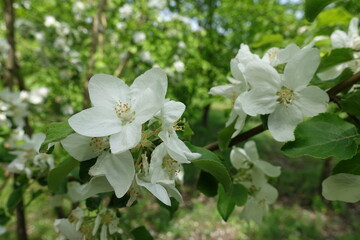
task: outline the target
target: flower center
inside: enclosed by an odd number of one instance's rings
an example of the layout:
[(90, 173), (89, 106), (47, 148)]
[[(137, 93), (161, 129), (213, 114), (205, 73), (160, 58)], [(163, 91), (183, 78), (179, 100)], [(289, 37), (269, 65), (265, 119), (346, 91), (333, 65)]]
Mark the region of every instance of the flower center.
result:
[(94, 137), (90, 139), (90, 144), (89, 144), (92, 149), (93, 152), (97, 154), (101, 153), (101, 152), (110, 147), (109, 142), (109, 137)]
[(286, 105), (292, 104), (292, 103), (295, 99), (296, 98), (293, 90), (292, 90), (289, 88), (283, 87), (275, 94), (280, 97), (277, 100), (277, 101)]
[(176, 174), (180, 172), (180, 164), (169, 156), (170, 155), (168, 155), (163, 158), (163, 162), (162, 166), (166, 169), (170, 177), (174, 177)]
[(103, 224), (109, 225), (114, 219), (113, 213), (112, 215), (111, 212), (107, 212), (102, 216), (102, 220)]
[(128, 103), (123, 103), (119, 101), (116, 105), (115, 108), (116, 115), (121, 119), (122, 119), (122, 124), (124, 125), (128, 123), (131, 123), (135, 118), (135, 114), (131, 109), (131, 105), (130, 107)]

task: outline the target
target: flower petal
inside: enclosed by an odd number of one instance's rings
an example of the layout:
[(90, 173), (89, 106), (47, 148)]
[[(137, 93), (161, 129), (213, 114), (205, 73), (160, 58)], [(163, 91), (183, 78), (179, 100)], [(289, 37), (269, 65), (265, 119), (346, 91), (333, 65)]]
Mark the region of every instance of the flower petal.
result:
[(140, 123), (136, 122), (134, 122), (124, 125), (120, 132), (112, 135), (110, 137), (110, 148), (112, 153), (114, 154), (126, 151), (134, 147), (140, 142), (141, 138), (141, 131), (142, 127)]
[(235, 103), (235, 108), (239, 108), (238, 104), (241, 104), (243, 111), (247, 114), (251, 116), (255, 116), (258, 114), (267, 114), (272, 113), (275, 109), (277, 105), (277, 98), (276, 93), (277, 92), (272, 89), (268, 89), (265, 88), (261, 89), (253, 89), (240, 95), (236, 100)]
[(160, 68), (153, 68), (136, 78), (130, 88), (131, 88), (131, 92), (133, 96), (137, 96), (142, 95), (144, 90), (148, 88), (152, 89), (151, 90), (159, 95), (161, 99), (164, 99), (166, 94), (168, 83), (167, 77), (165, 72)]
[(144, 181), (136, 175), (136, 181), (138, 185), (143, 187), (147, 189), (149, 191), (157, 198), (166, 205), (171, 206), (171, 203), (170, 198), (166, 190), (162, 185), (158, 184), (151, 183)]
[(82, 233), (76, 230), (75, 226), (74, 225), (70, 223), (68, 219), (57, 219), (54, 224), (60, 233), (66, 237), (66, 239), (73, 240), (81, 240), (83, 237)]
[(113, 188), (117, 197), (117, 198), (121, 198), (127, 192), (131, 185), (135, 175), (135, 169), (133, 159), (131, 153), (128, 151), (121, 153), (117, 154), (113, 154), (105, 152), (98, 157), (97, 162), (90, 170), (89, 173), (94, 176), (105, 176), (108, 181)]
[(268, 119), (268, 127), (271, 134), (275, 140), (282, 142), (290, 141), (295, 139), (294, 135), (294, 131), (296, 127), (303, 119), (302, 113), (301, 113), (300, 109), (292, 105), (288, 106), (282, 105), (284, 104), (279, 104), (273, 113), (271, 113)]
[(358, 37), (358, 27), (359, 19), (355, 17), (351, 19), (349, 26), (348, 32), (348, 36), (350, 39), (354, 39), (354, 38)]
[(169, 101), (165, 103), (162, 109), (162, 117), (164, 121), (164, 122), (168, 123), (172, 123), (171, 124), (175, 122), (181, 117), (184, 112), (186, 107), (183, 103), (174, 101)]
[(140, 95), (135, 96), (135, 98), (133, 104), (134, 109), (135, 113), (135, 117), (138, 122), (143, 123), (147, 121), (155, 115), (161, 108), (163, 104), (164, 100), (158, 93), (149, 88), (143, 90)]
[(238, 90), (240, 90), (238, 85), (230, 84), (225, 84), (227, 85), (222, 85), (210, 88), (209, 94), (214, 95), (219, 95), (228, 98), (233, 99), (233, 98), (238, 96), (240, 91)]
[(96, 176), (91, 179), (88, 183), (81, 185), (77, 182), (72, 182), (68, 183), (68, 194), (70, 198), (74, 202), (83, 200), (95, 195), (99, 193), (110, 192), (114, 190), (113, 188), (108, 181), (105, 176)]
[(255, 142), (253, 141), (249, 141), (245, 143), (244, 148), (245, 151), (251, 162), (253, 162), (259, 159), (259, 157)]
[(339, 64), (328, 69), (317, 74), (317, 75), (322, 81), (326, 81), (334, 79), (338, 77), (344, 70), (344, 69), (348, 67), (350, 65), (347, 63), (341, 63), (343, 64)]
[(247, 162), (250, 161), (249, 158), (249, 157), (243, 149), (239, 148), (233, 148), (230, 154), (230, 160), (234, 168), (238, 169), (243, 168), (248, 168)]
[(284, 72), (284, 85), (290, 89), (295, 90), (299, 87), (303, 87), (307, 85), (310, 81), (314, 75), (320, 63), (320, 53), (318, 49), (312, 48), (304, 48), (298, 51), (296, 55), (292, 57), (285, 67)]
[(281, 174), (280, 167), (276, 166), (274, 166), (268, 162), (261, 160), (257, 160), (257, 161), (253, 163), (265, 174), (270, 177), (277, 177)]
[(298, 92), (299, 99), (298, 100), (294, 102), (302, 112), (304, 116), (308, 117), (312, 117), (317, 115), (318, 114), (326, 111), (328, 105), (329, 99), (329, 97), (327, 93), (318, 87), (316, 86), (309, 86), (304, 89)]
[(265, 89), (269, 89), (271, 91), (275, 91), (281, 87), (280, 84), (281, 83), (280, 76), (274, 68), (267, 63), (263, 61), (259, 60), (260, 61), (253, 61), (249, 63), (245, 69), (245, 73), (244, 71), (245, 78), (253, 88)]
[(296, 53), (300, 51), (300, 48), (295, 44), (290, 44), (284, 49), (280, 50), (277, 56), (277, 60), (276, 62), (277, 64), (281, 64), (289, 62), (292, 57), (296, 55)]
[(91, 139), (93, 138), (80, 135), (80, 134), (75, 133), (70, 135), (61, 141), (61, 143), (65, 150), (74, 158), (79, 161), (83, 161), (91, 159), (96, 157), (99, 155), (90, 145)]
[(340, 30), (337, 30), (333, 32), (330, 37), (331, 39), (333, 49), (334, 48), (347, 48), (351, 47), (350, 44), (350, 40), (348, 36), (345, 32)]
[(89, 93), (91, 102), (95, 106), (99, 106), (110, 109), (113, 109), (119, 100), (123, 102), (127, 100), (130, 89), (123, 81), (111, 75), (105, 74), (95, 74), (89, 81)]
[(118, 132), (122, 129), (121, 120), (116, 116), (115, 111), (111, 111), (111, 110), (100, 107), (93, 107), (82, 111), (70, 117), (68, 121), (70, 125), (74, 130), (76, 132), (82, 135), (90, 137), (101, 137), (110, 135)]

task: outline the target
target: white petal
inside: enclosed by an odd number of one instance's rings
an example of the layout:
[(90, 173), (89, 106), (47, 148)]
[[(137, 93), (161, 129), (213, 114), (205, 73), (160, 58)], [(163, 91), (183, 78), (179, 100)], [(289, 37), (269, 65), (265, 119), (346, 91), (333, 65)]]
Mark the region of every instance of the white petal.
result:
[[(238, 66), (240, 71), (243, 72), (244, 72), (246, 65), (253, 61), (257, 61), (260, 60), (259, 56), (255, 54), (251, 53), (250, 49), (249, 49), (248, 45), (244, 44), (241, 44), (240, 48), (235, 58), (238, 62), (239, 63)], [(238, 80), (243, 80), (241, 79), (240, 79)]]
[(281, 64), (289, 62), (292, 57), (296, 55), (296, 53), (300, 51), (300, 48), (295, 44), (290, 44), (284, 49), (280, 50), (277, 56), (277, 64)]
[(240, 95), (237, 99), (235, 103), (235, 107), (239, 104), (241, 104), (243, 111), (247, 114), (251, 116), (255, 116), (258, 114), (267, 114), (272, 113), (275, 109), (277, 105), (277, 100), (278, 96), (276, 96), (276, 90), (263, 88), (264, 89), (254, 89), (244, 93)]
[(110, 146), (111, 152), (115, 154), (129, 150), (134, 147), (140, 142), (141, 138), (141, 132), (142, 128), (141, 124), (136, 122), (125, 124), (119, 133), (114, 134), (110, 136)]
[(233, 148), (230, 154), (230, 160), (235, 169), (246, 168), (248, 168), (247, 162), (250, 161), (249, 158), (249, 157), (243, 149), (239, 148)]
[(241, 217), (248, 221), (252, 220), (253, 221), (258, 224), (261, 224), (262, 222), (263, 217), (267, 210), (267, 205), (263, 203), (261, 204), (253, 198), (250, 198), (245, 205), (241, 213)]
[(169, 101), (165, 103), (162, 109), (162, 114), (163, 120), (167, 123), (171, 123), (171, 124), (177, 121), (182, 115), (185, 110), (185, 106), (186, 107), (183, 103), (174, 101)]
[(289, 88), (294, 90), (299, 87), (303, 87), (307, 85), (310, 81), (314, 75), (320, 63), (320, 53), (318, 49), (312, 48), (303, 48), (291, 59), (285, 67), (284, 72), (284, 85)]
[(280, 77), (276, 70), (271, 66), (268, 64), (264, 62), (259, 60), (260, 61), (254, 61), (249, 63), (245, 69), (244, 76), (245, 74), (245, 78), (253, 88), (265, 89), (269, 89), (271, 91), (275, 91), (280, 88)]
[(99, 155), (97, 151), (93, 151), (95, 150), (90, 146), (90, 142), (92, 138), (80, 135), (80, 134), (75, 133), (70, 135), (61, 141), (61, 143), (65, 150), (73, 157), (77, 160), (79, 161), (83, 161), (88, 160), (94, 158)]
[(358, 35), (358, 25), (359, 19), (355, 17), (353, 18), (352, 18), (350, 22), (348, 31), (348, 35), (350, 39), (356, 38)]
[(275, 188), (271, 185), (267, 183), (265, 184), (264, 184), (260, 190), (256, 195), (255, 198), (258, 200), (266, 200), (267, 205), (268, 204), (271, 204), (275, 202), (278, 197), (278, 192), (276, 188)]
[(268, 162), (261, 160), (257, 160), (254, 164), (260, 169), (261, 169), (262, 172), (268, 176), (273, 177), (277, 177), (281, 174), (280, 167), (276, 166), (274, 166)]
[(252, 162), (258, 160), (259, 158), (258, 152), (256, 146), (255, 142), (253, 141), (249, 141), (245, 143), (244, 148), (245, 151), (247, 155)]
[(36, 152), (40, 152), (39, 151), (41, 145), (44, 141), (46, 137), (47, 136), (43, 133), (37, 133), (33, 135), (31, 141), (33, 143), (33, 147)]
[(70, 240), (81, 240), (83, 236), (82, 235), (80, 232), (76, 231), (75, 226), (68, 221), (68, 219), (57, 219), (55, 223), (55, 227), (58, 229), (60, 233)]
[(179, 203), (183, 203), (183, 199), (180, 193), (176, 188), (174, 185), (163, 185), (167, 191), (170, 197), (172, 197), (176, 199)]
[(121, 80), (113, 76), (106, 74), (95, 74), (89, 81), (89, 93), (91, 101), (94, 106), (100, 106), (106, 108), (113, 109), (118, 101), (123, 101), (127, 100), (128, 95), (131, 89)]
[(166, 147), (164, 143), (162, 143), (156, 147), (153, 151), (151, 155), (151, 159), (149, 168), (149, 172), (152, 176), (152, 174), (156, 169), (161, 169), (162, 167), (163, 162), (163, 158), (168, 154), (167, 151)]
[(107, 179), (110, 184), (113, 188), (117, 197), (117, 198), (121, 198), (127, 192), (130, 187), (135, 175), (135, 169), (133, 159), (131, 153), (128, 151), (122, 153), (116, 154), (111, 154), (105, 152), (99, 156), (96, 165), (90, 169), (90, 174), (97, 176), (98, 175), (104, 175)]
[(239, 67), (239, 61), (236, 59), (231, 59), (230, 65), (230, 69), (233, 77), (238, 80), (242, 81), (246, 81), (245, 80), (244, 76)]
[(157, 113), (161, 108), (163, 104), (164, 100), (158, 93), (149, 88), (143, 90), (141, 94), (134, 97), (136, 98), (134, 103), (133, 104), (134, 109), (135, 113), (135, 118), (138, 122), (143, 123), (147, 121)]
[(109, 192), (113, 192), (113, 188), (109, 183), (105, 176), (96, 176), (91, 179), (88, 183), (81, 185), (77, 182), (72, 182), (68, 183), (68, 194), (71, 200), (75, 202), (83, 200), (95, 195), (99, 193)]
[(332, 47), (335, 48), (349, 48), (350, 46), (350, 40), (347, 34), (344, 32), (340, 30), (337, 30), (332, 33), (330, 39), (331, 37)]
[(334, 79), (338, 77), (343, 72), (345, 68), (349, 67), (349, 64), (347, 63), (341, 63), (343, 64), (339, 64), (328, 69), (317, 74), (317, 75), (322, 81), (326, 81)]
[(282, 142), (290, 141), (295, 139), (294, 135), (294, 131), (296, 127), (303, 119), (302, 113), (297, 107), (292, 105), (288, 106), (288, 107), (282, 104), (279, 104), (273, 113), (271, 113), (268, 119), (268, 127), (271, 134), (275, 140)]
[(82, 111), (70, 117), (68, 121), (70, 125), (74, 130), (76, 132), (82, 135), (90, 137), (101, 137), (110, 135), (118, 132), (122, 129), (121, 120), (116, 116), (115, 111), (111, 111), (111, 110), (100, 107), (93, 107)]
[(328, 105), (329, 99), (329, 97), (327, 93), (318, 87), (316, 86), (309, 86), (304, 89), (298, 92), (298, 95), (299, 99), (293, 102), (299, 107), (305, 117), (312, 117), (317, 115), (318, 114), (326, 111)]
[(136, 175), (136, 180), (137, 184), (144, 187), (149, 191), (157, 198), (166, 205), (171, 206), (171, 202), (168, 194), (166, 190), (162, 185), (158, 184), (151, 183), (144, 181)]
[(131, 92), (133, 96), (138, 96), (142, 94), (145, 89), (150, 88), (151, 90), (159, 95), (161, 99), (164, 99), (166, 94), (168, 83), (167, 77), (165, 72), (162, 69), (158, 68), (153, 68), (136, 78), (130, 88), (131, 88)]
[(233, 98), (238, 96), (240, 91), (239, 90), (239, 86), (231, 84), (225, 84), (227, 85), (222, 85), (210, 88), (209, 94), (214, 95), (219, 95), (228, 98), (233, 99)]
[(333, 201), (341, 201), (353, 203), (360, 201), (360, 175), (356, 175), (344, 173), (338, 173), (340, 174), (333, 175), (324, 180), (322, 184), (322, 195), (327, 199)]

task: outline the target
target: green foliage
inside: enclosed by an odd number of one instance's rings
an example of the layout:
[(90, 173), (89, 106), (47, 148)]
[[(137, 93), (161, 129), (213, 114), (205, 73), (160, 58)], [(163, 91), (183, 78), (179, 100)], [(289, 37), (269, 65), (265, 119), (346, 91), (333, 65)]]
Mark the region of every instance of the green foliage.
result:
[(305, 16), (308, 21), (312, 22), (317, 16), (325, 7), (331, 3), (337, 1), (335, 0), (306, 0), (305, 3)]
[(86, 202), (86, 206), (89, 211), (93, 211), (98, 209), (102, 199), (101, 197), (93, 197), (86, 199), (85, 204)]
[(228, 148), (229, 144), (230, 143), (232, 134), (235, 132), (235, 128), (234, 128), (236, 121), (235, 119), (234, 122), (220, 131), (218, 132), (219, 146), (220, 150), (223, 151)]
[(40, 148), (40, 152), (44, 152), (43, 153), (47, 152), (48, 148), (48, 144), (51, 143), (59, 141), (63, 139), (72, 133), (74, 133), (74, 132), (67, 121), (63, 122), (55, 122), (50, 124), (47, 129), (46, 134), (46, 138), (44, 142), (42, 144)]
[(360, 116), (360, 92), (358, 89), (358, 91), (350, 93), (341, 101), (341, 105), (344, 111), (351, 114), (358, 116)]
[(348, 61), (353, 60), (353, 49), (347, 48), (340, 48), (338, 49), (333, 49), (330, 54), (326, 55), (323, 58), (322, 56), (321, 62), (318, 69), (318, 72), (321, 72), (326, 70), (332, 67), (337, 65)]
[(141, 227), (138, 227), (132, 230), (131, 232), (135, 240), (153, 240), (153, 238), (149, 232), (144, 226), (139, 226)]
[(175, 213), (179, 208), (179, 202), (175, 199), (171, 197), (170, 199), (171, 201), (171, 206), (166, 205), (160, 201), (158, 199), (158, 204), (159, 202), (160, 206), (168, 210), (169, 214), (170, 214), (170, 218), (174, 218), (173, 217)]
[(356, 175), (360, 175), (360, 154), (355, 155), (352, 159), (340, 161), (334, 168), (332, 172), (333, 175), (340, 173), (348, 173)]
[(355, 139), (359, 137), (355, 126), (343, 120), (334, 114), (324, 113), (298, 125), (295, 131), (295, 141), (286, 143), (282, 148), (282, 150), (288, 157), (296, 157), (306, 155), (318, 158), (322, 158), (335, 157), (339, 159), (348, 159), (355, 155), (357, 150), (357, 145)]
[(62, 162), (56, 167), (49, 172), (48, 177), (48, 186), (50, 191), (53, 192), (57, 192), (64, 181), (67, 182), (67, 177), (70, 172), (79, 165), (79, 161), (76, 160), (71, 158), (68, 158)]
[(13, 212), (17, 205), (22, 201), (24, 190), (23, 186), (20, 186), (13, 190), (13, 191), (9, 197), (6, 205), (9, 212)]
[(224, 188), (220, 185), (219, 184), (218, 191), (218, 196), (219, 194), (217, 205), (218, 212), (219, 212), (224, 221), (227, 221), (228, 219), (232, 213), (235, 207), (235, 205), (240, 206), (244, 205), (246, 203), (247, 197), (247, 189), (243, 186), (239, 184), (236, 184), (232, 185), (231, 190), (227, 192), (225, 192)]
[(204, 171), (201, 171), (198, 180), (197, 185), (197, 189), (201, 192), (208, 197), (213, 197), (217, 195), (218, 187), (217, 188), (218, 182), (215, 177), (214, 178), (211, 174)]
[(201, 157), (197, 159), (192, 161), (194, 165), (202, 170), (207, 172), (214, 176), (223, 186), (226, 191), (230, 190), (231, 184), (231, 178), (228, 171), (217, 155), (210, 151), (206, 149), (192, 145), (191, 144), (187, 142), (186, 144), (189, 149), (193, 152), (201, 153)]

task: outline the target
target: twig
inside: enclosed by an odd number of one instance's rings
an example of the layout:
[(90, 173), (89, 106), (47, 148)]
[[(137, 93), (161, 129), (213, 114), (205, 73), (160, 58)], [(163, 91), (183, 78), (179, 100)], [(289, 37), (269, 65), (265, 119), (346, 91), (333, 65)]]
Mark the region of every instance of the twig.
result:
[[(336, 85), (327, 91), (327, 93), (329, 96), (330, 100), (336, 102), (337, 100), (336, 95), (345, 89), (350, 87), (354, 84), (360, 81), (360, 72), (359, 72), (354, 75), (348, 79)], [(235, 145), (252, 137), (266, 130), (263, 126), (264, 125), (260, 125), (258, 126), (253, 128), (239, 135), (230, 141), (229, 147)], [(209, 151), (214, 151), (219, 149), (219, 143), (220, 142), (216, 141), (214, 142), (209, 144), (203, 147), (206, 149), (211, 150)]]

